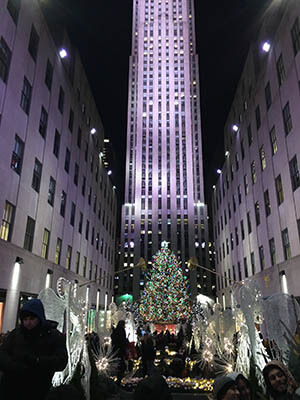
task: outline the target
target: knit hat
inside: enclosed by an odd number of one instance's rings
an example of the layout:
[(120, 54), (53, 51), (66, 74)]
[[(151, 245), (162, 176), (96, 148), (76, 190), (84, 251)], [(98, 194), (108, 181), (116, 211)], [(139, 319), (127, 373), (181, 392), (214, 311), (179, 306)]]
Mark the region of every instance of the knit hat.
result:
[(223, 399), (222, 398), (230, 387), (236, 385), (235, 381), (230, 377), (227, 375), (223, 376), (222, 376), (215, 379), (213, 386), (213, 392), (215, 399), (219, 400)]

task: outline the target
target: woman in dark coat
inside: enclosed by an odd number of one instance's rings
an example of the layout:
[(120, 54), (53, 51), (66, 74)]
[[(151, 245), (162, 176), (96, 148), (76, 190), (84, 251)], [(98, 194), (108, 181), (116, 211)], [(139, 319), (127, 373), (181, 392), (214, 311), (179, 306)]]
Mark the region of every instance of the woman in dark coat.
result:
[(129, 343), (127, 337), (126, 339), (125, 322), (124, 320), (120, 320), (117, 325), (117, 326), (113, 331), (111, 335), (112, 347), (114, 352), (116, 352), (116, 356), (119, 357), (118, 380), (119, 384), (121, 380), (126, 369), (125, 359), (126, 359), (128, 351), (128, 347)]
[(35, 400), (41, 400), (45, 398), (51, 386), (53, 376), (56, 371), (62, 371), (67, 364), (68, 358), (64, 337), (56, 328), (56, 324), (50, 321), (46, 321), (43, 304), (39, 299), (32, 299), (25, 304), (21, 310), (20, 315), (21, 325), (8, 334), (0, 349), (0, 369), (3, 373), (0, 389), (0, 399), (18, 400), (25, 397)]

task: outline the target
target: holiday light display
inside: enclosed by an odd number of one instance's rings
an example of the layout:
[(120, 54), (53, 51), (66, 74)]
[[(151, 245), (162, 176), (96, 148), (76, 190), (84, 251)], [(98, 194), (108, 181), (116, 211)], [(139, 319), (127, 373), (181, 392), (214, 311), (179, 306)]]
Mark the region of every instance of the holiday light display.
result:
[(181, 267), (174, 254), (167, 248), (162, 248), (153, 258), (153, 266), (141, 298), (139, 310), (140, 314), (146, 322), (167, 323), (175, 323), (188, 318), (191, 311), (191, 304), (190, 297), (188, 293), (187, 279), (184, 275)]

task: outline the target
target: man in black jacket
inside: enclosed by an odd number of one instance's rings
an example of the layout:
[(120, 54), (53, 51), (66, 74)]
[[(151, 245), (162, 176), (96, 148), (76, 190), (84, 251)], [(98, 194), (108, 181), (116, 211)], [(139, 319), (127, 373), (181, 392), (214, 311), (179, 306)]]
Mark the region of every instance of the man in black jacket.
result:
[(21, 325), (10, 332), (0, 348), (0, 369), (3, 373), (0, 388), (0, 398), (3, 399), (15, 400), (28, 397), (32, 400), (40, 400), (44, 399), (50, 389), (53, 376), (56, 371), (62, 371), (66, 366), (68, 359), (67, 351), (65, 343), (65, 338), (56, 328), (56, 324), (46, 320), (43, 304), (39, 299), (32, 299), (25, 304), (20, 312)]

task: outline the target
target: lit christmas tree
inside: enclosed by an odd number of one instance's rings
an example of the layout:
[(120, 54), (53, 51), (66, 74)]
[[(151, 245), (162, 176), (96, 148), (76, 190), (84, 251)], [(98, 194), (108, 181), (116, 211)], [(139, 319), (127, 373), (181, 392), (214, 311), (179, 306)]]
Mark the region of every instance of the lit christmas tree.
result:
[(163, 241), (161, 250), (157, 252), (153, 258), (152, 269), (149, 275), (140, 303), (139, 311), (144, 320), (149, 322), (164, 323), (176, 323), (189, 317), (191, 310), (191, 302), (188, 290), (187, 279), (183, 274), (180, 264), (174, 254), (167, 247), (167, 243)]

